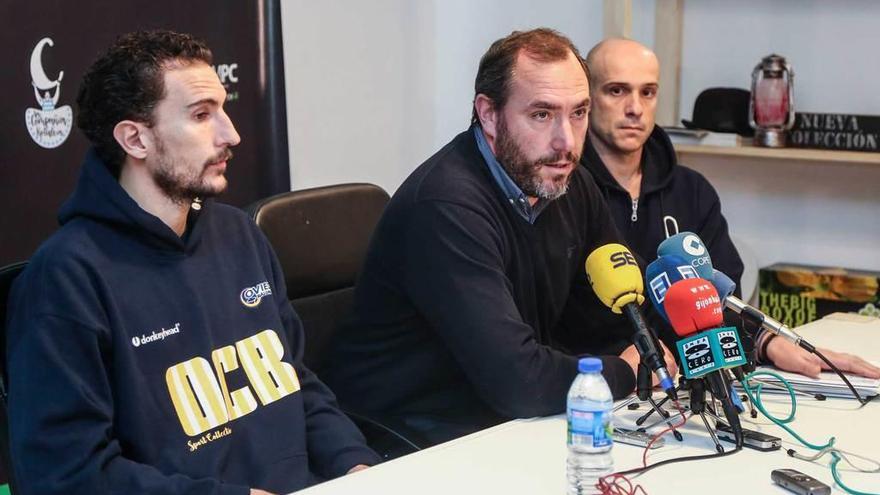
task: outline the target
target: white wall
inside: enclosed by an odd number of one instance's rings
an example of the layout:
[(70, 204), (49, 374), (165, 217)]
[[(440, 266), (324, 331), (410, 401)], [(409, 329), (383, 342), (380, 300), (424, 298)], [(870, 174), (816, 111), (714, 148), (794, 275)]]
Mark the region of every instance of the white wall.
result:
[[(761, 58), (773, 52), (786, 56), (795, 71), (795, 105), (798, 110), (837, 113), (880, 114), (880, 98), (875, 88), (880, 75), (880, 32), (875, 25), (880, 16), (880, 2), (870, 0), (824, 1), (817, 0), (737, 1), (703, 0), (685, 2), (682, 63), (681, 115), (688, 119), (699, 90), (715, 86), (749, 87), (751, 71)], [(782, 261), (880, 270), (880, 168), (876, 165), (850, 165), (720, 158), (704, 158), (686, 163), (704, 173), (717, 189), (733, 233), (747, 242), (755, 253), (759, 267)]]
[(428, 3), (404, 0), (338, 1), (316, 2), (304, 0), (282, 2), (282, 18), (285, 64), (285, 75), (292, 186), (296, 189), (346, 182), (372, 182), (393, 191), (412, 167), (423, 159), (431, 145), (435, 123), (433, 101), (437, 88), (434, 82), (434, 66), (427, 62), (434, 43), (432, 6)]
[(684, 11), (681, 104), (681, 116), (689, 119), (695, 98), (702, 89), (715, 86), (733, 86), (750, 89), (752, 69), (764, 56), (775, 53), (785, 56), (795, 71), (795, 105), (798, 110), (817, 112), (880, 114), (880, 98), (875, 88), (880, 75), (880, 30), (876, 27), (880, 14), (880, 2), (873, 0), (826, 1), (822, 0), (742, 0), (734, 2), (719, 0), (686, 1)]
[(723, 211), (733, 234), (745, 241), (754, 253), (759, 267), (782, 261), (865, 269), (880, 271), (880, 173), (880, 166), (873, 164), (830, 164), (794, 161), (748, 160), (728, 158), (706, 157), (698, 161), (691, 160), (686, 164), (706, 175), (720, 193)]
[(290, 0), (282, 2), (286, 90), (292, 183), (294, 190), (343, 182), (363, 181), (376, 183), (392, 193), (407, 176), (417, 166), (469, 125), (474, 81), (479, 59), (491, 42), (515, 30), (547, 25), (569, 35), (577, 46), (585, 51), (601, 39), (602, 0), (481, 0), (373, 0), (368, 2), (353, 0), (326, 1)]
[[(602, 37), (602, 0), (415, 0), (329, 1), (285, 0), (282, 8), (292, 185), (296, 189), (343, 182), (364, 181), (379, 184), (390, 192), (418, 165), (469, 124), (475, 70), (480, 56), (492, 41), (516, 29), (547, 25), (568, 34), (584, 53)], [(752, 67), (771, 51), (787, 56), (795, 69), (796, 106), (803, 110), (880, 114), (880, 99), (873, 87), (880, 78), (878, 58), (880, 1), (850, 0), (843, 3), (814, 0), (741, 1), (685, 0), (682, 64), (681, 115), (688, 117), (698, 91), (710, 86), (748, 86)], [(687, 163), (703, 172), (718, 189), (732, 232), (753, 247), (759, 266), (785, 261), (835, 265), (880, 270), (880, 167), (826, 165), (811, 163), (736, 160), (714, 158)], [(654, 0), (633, 0), (633, 38), (653, 45)]]

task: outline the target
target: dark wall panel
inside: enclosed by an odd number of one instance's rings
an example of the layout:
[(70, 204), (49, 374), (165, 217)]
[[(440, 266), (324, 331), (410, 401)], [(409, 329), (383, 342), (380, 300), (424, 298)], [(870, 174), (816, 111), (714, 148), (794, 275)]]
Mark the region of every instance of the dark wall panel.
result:
[(73, 188), (88, 142), (73, 123), (76, 112), (75, 98), (81, 77), (94, 59), (120, 34), (141, 29), (163, 28), (188, 32), (205, 39), (214, 52), (215, 67), (228, 92), (226, 107), (243, 140), (227, 170), (230, 186), (220, 200), (240, 207), (260, 198), (290, 189), (281, 41), (279, 0), (242, 1), (198, 0), (92, 0), (81, 2), (56, 0), (33, 2), (14, 0), (0, 5), (0, 121), (0, 266), (29, 257), (39, 244), (57, 228), (56, 212)]

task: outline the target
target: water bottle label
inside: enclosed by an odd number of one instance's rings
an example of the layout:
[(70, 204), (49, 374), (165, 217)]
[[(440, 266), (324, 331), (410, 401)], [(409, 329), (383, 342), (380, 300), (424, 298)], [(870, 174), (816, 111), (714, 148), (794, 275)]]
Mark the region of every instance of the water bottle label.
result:
[(612, 443), (612, 438), (613, 426), (611, 420), (611, 414), (607, 411), (586, 411), (574, 409), (570, 409), (568, 415), (568, 445), (573, 446), (602, 447), (609, 447)]

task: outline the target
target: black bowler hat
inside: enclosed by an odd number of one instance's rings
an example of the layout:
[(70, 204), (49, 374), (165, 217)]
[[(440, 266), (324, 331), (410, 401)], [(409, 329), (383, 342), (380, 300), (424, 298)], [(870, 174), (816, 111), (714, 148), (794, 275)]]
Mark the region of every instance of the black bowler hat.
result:
[(709, 131), (735, 133), (745, 136), (753, 136), (754, 131), (749, 124), (748, 116), (750, 97), (750, 91), (738, 88), (709, 88), (701, 92), (696, 99), (693, 110), (693, 117), (692, 121), (682, 120), (684, 126), (691, 129), (704, 129)]

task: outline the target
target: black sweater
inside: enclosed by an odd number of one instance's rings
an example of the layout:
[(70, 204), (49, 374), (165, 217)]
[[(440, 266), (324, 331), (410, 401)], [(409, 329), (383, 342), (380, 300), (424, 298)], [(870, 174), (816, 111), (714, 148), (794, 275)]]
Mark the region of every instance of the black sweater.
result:
[[(443, 440), (511, 418), (556, 414), (564, 411), (566, 393), (575, 375), (578, 357), (559, 348), (550, 335), (558, 328), (588, 336), (604, 336), (609, 321), (616, 321), (590, 290), (584, 270), (584, 259), (596, 247), (619, 239), (595, 182), (581, 166), (575, 170), (568, 193), (546, 206), (532, 226), (517, 214), (499, 189), (476, 145), (472, 129), (461, 134), (412, 173), (395, 194), (375, 231), (356, 290), (354, 318), (338, 338), (326, 379), (346, 408), (403, 422), (418, 429), (419, 418), (428, 418), (449, 425), (432, 439)], [(616, 356), (606, 356), (604, 374), (617, 398), (632, 391), (635, 377), (626, 363)], [(584, 311), (566, 311), (566, 306), (577, 306)]]

